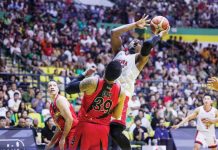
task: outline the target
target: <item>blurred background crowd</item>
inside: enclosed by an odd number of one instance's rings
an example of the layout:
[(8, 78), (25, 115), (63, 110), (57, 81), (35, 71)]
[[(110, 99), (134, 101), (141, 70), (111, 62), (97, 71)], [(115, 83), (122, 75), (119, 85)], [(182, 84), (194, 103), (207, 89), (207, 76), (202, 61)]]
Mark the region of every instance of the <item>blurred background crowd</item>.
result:
[[(218, 5), (209, 0), (207, 1), (199, 1), (197, 0), (188, 2), (183, 0), (174, 1), (170, 0), (144, 1), (146, 0), (128, 0), (124, 1), (120, 0), (112, 1), (116, 4), (113, 8), (98, 6), (90, 6), (77, 4), (70, 0), (63, 1), (41, 0), (36, 1), (30, 0), (6, 0), (0, 2), (0, 52), (1, 56), (0, 63), (0, 73), (9, 73), (7, 74), (0, 74), (0, 128), (8, 127), (33, 128), (38, 143), (48, 143), (53, 134), (54, 127), (54, 123), (50, 116), (49, 110), (50, 100), (46, 92), (46, 83), (51, 77), (59, 83), (63, 95), (64, 93), (64, 86), (73, 78), (82, 73), (89, 67), (94, 66), (98, 69), (95, 75), (102, 76), (104, 72), (105, 66), (112, 58), (110, 42), (110, 29), (103, 26), (97, 26), (101, 22), (122, 24), (131, 23), (138, 19), (145, 13), (151, 16), (161, 15), (165, 16), (169, 19), (171, 26), (182, 27), (218, 28)], [(166, 41), (162, 41), (152, 50), (149, 61), (136, 81), (135, 93), (129, 103), (129, 111), (127, 121), (128, 127), (126, 132), (131, 134), (130, 139), (148, 142), (148, 138), (169, 138), (168, 126), (176, 124), (188, 115), (194, 109), (202, 104), (204, 94), (209, 92), (214, 100), (214, 106), (217, 107), (217, 93), (205, 90), (200, 83), (205, 83), (208, 77), (218, 74), (218, 52), (217, 45), (213, 44), (203, 45), (197, 41), (190, 43), (184, 42), (181, 37), (171, 37)], [(75, 107), (76, 111), (78, 111), (82, 95), (66, 95)], [(123, 35), (124, 46), (127, 50), (128, 44), (133, 38), (132, 34), (127, 33)], [(139, 132), (144, 132), (148, 135), (143, 139), (137, 139), (136, 136)], [(191, 121), (184, 126), (196, 126), (196, 121)], [(23, 73), (19, 76), (17, 73)]]

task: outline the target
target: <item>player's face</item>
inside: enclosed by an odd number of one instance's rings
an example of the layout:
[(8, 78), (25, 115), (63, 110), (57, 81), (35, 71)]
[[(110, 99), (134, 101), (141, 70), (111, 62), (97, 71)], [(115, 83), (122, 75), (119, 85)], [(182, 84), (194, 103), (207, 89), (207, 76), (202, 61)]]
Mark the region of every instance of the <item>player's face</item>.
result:
[(205, 96), (203, 100), (204, 104), (207, 105), (212, 105), (213, 102), (210, 96)]
[(140, 43), (139, 42), (135, 48), (135, 53), (139, 53), (140, 52), (142, 47)]
[(50, 95), (54, 95), (58, 94), (59, 90), (57, 83), (54, 81), (50, 81), (48, 84), (48, 91)]

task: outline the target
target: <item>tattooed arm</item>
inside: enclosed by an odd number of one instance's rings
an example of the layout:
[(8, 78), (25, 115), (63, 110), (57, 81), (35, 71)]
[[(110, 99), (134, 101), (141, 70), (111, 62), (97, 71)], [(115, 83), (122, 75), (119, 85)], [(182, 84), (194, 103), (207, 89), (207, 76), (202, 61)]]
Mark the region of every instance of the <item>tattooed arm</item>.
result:
[(88, 77), (90, 78), (86, 78), (80, 82), (79, 87), (80, 91), (83, 92), (84, 92), (88, 95), (91, 95), (94, 91), (95, 93), (95, 91), (97, 87), (98, 82), (98, 78), (92, 77)]

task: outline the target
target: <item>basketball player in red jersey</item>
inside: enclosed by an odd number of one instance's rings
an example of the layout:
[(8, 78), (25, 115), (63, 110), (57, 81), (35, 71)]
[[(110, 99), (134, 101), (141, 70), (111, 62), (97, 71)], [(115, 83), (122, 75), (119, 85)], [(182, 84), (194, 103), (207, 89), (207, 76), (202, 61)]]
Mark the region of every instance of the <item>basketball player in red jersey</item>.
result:
[[(72, 149), (71, 146), (71, 142), (73, 138), (75, 132), (75, 128), (78, 122), (77, 116), (76, 115), (72, 106), (67, 99), (63, 96), (59, 95), (59, 89), (57, 83), (54, 81), (50, 81), (48, 84), (48, 91), (50, 95), (50, 96), (53, 101), (50, 106), (50, 113), (55, 122), (57, 128), (56, 132), (53, 137), (51, 141), (46, 147), (46, 149), (50, 149), (58, 143), (59, 147), (60, 150), (68, 149)], [(58, 150), (58, 145), (57, 148)]]
[(111, 61), (108, 65), (105, 71), (104, 79), (95, 78), (93, 77), (87, 78), (79, 82), (71, 82), (65, 90), (69, 94), (81, 92), (84, 92), (84, 96), (78, 118), (79, 122), (76, 128), (75, 138), (73, 142), (73, 149), (90, 150), (107, 150), (108, 146), (109, 124), (110, 124), (111, 116), (118, 118), (121, 116), (122, 111), (125, 98), (125, 95), (119, 84), (113, 81), (120, 76), (122, 68), (119, 61)]
[[(55, 122), (57, 127), (57, 130), (53, 137), (51, 141), (46, 147), (46, 149), (50, 149), (51, 148), (59, 142), (59, 149), (72, 149), (71, 144), (71, 142), (73, 138), (75, 132), (75, 128), (78, 122), (77, 116), (76, 115), (71, 104), (70, 104), (66, 98), (60, 95), (59, 94), (59, 89), (57, 83), (54, 81), (50, 81), (48, 84), (48, 91), (53, 101), (50, 106), (50, 111), (51, 115)], [(96, 68), (88, 68), (84, 73), (73, 80), (72, 79), (73, 82), (78, 81), (80, 81), (86, 77), (84, 76), (89, 76), (95, 72)]]

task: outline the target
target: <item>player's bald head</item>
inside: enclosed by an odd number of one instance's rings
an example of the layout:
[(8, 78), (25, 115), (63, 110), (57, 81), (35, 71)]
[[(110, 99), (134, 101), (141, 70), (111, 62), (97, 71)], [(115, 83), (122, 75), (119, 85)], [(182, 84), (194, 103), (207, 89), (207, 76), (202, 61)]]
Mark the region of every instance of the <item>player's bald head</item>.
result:
[(122, 70), (122, 66), (121, 66), (120, 62), (115, 60), (116, 61), (111, 61), (107, 66), (105, 72), (105, 79), (107, 79), (109, 81), (113, 81), (117, 79), (121, 74)]

